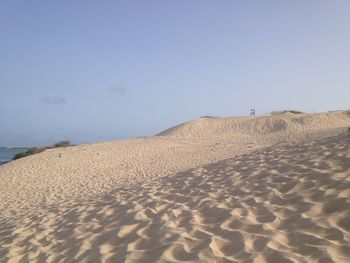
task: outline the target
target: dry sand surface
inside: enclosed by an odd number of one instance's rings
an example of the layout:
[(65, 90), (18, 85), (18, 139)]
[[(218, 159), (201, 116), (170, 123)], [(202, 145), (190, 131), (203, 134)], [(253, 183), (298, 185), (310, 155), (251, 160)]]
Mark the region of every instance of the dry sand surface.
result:
[(350, 117), (343, 112), (316, 114), (279, 114), (272, 116), (225, 118), (204, 118), (182, 124), (151, 137), (54, 149), (0, 166), (0, 262), (346, 262), (350, 262), (350, 133), (346, 131), (350, 124)]

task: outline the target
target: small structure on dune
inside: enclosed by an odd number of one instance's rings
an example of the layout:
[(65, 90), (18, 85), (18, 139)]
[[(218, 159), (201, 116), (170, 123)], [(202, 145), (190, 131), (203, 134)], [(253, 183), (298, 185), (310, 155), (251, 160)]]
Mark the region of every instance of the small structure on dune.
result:
[(255, 109), (250, 109), (250, 116), (255, 116)]

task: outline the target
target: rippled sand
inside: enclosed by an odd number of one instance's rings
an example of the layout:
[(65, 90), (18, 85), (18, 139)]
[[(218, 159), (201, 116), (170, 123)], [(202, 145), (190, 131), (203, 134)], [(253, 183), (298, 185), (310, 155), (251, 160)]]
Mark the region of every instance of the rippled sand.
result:
[(313, 115), (215, 119), (201, 119), (175, 127), (155, 137), (87, 145), (47, 151), (0, 167), (0, 262), (350, 262), (350, 133), (346, 132), (350, 119), (342, 112)]

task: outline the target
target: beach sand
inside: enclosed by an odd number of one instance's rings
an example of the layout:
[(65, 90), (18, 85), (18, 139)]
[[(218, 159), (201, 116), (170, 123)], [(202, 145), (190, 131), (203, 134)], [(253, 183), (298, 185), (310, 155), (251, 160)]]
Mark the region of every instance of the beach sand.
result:
[(279, 262), (350, 262), (350, 134), (347, 130), (350, 125), (350, 117), (343, 112), (315, 114), (278, 114), (271, 116), (219, 118), (203, 118), (176, 126), (157, 135), (157, 136), (53, 149), (0, 166), (0, 262)]

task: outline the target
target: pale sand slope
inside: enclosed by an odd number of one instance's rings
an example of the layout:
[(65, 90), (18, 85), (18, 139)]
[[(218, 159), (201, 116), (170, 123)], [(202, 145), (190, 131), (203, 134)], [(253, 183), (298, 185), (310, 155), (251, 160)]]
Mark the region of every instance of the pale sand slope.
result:
[[(13, 162), (0, 167), (0, 262), (184, 262), (350, 262), (350, 136), (345, 131), (345, 127), (350, 125), (350, 119), (343, 112), (314, 115), (289, 115), (266, 117), (211, 119), (201, 119), (164, 132), (166, 136), (80, 146), (47, 151), (41, 154)], [(277, 124), (281, 122), (286, 126), (281, 129)]]

